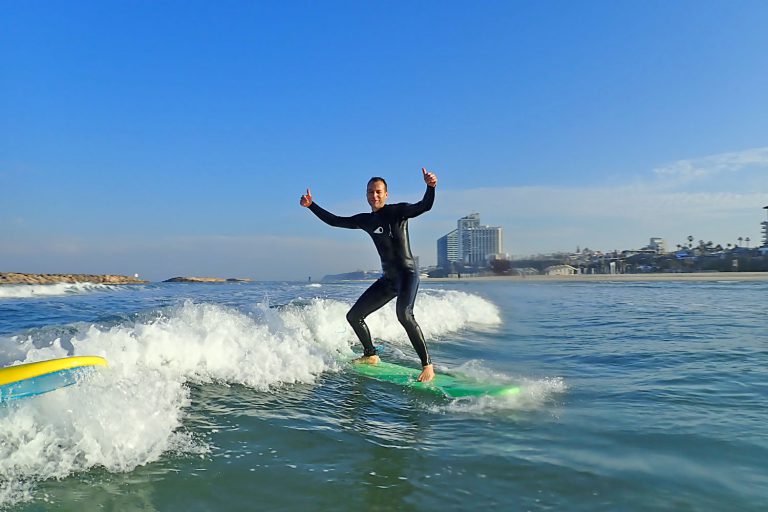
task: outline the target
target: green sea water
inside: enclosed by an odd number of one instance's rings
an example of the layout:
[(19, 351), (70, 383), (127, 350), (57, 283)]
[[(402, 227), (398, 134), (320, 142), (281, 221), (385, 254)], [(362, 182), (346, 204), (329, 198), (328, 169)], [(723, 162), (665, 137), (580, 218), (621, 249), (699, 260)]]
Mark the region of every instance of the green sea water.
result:
[[(634, 283), (499, 283), (423, 284), (415, 310), (437, 366), (470, 378), (520, 385), (522, 392), (513, 396), (451, 399), (360, 376), (338, 361), (359, 349), (343, 315), (366, 284), (259, 283), (214, 285), (149, 285), (141, 287), (93, 287), (48, 294), (17, 288), (0, 290), (0, 357), (3, 363), (67, 355), (104, 355), (111, 367), (72, 387), (0, 408), (0, 508), (17, 511), (68, 510), (171, 511), (308, 510), (763, 510), (768, 500), (768, 338), (764, 309), (767, 282)], [(369, 317), (370, 330), (380, 339), (383, 359), (417, 367), (418, 361), (391, 307)]]

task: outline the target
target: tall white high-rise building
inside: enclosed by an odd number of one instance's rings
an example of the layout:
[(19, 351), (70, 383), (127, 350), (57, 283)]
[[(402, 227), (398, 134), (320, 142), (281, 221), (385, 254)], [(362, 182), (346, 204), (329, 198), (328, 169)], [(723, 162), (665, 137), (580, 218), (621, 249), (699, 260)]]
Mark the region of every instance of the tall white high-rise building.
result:
[(490, 256), (503, 253), (503, 231), (502, 227), (481, 226), (479, 213), (473, 213), (458, 220), (457, 228), (439, 239), (437, 243), (438, 255), (438, 267), (449, 268), (454, 263), (476, 266), (484, 266)]
[[(762, 247), (768, 247), (768, 220), (761, 222), (762, 228), (762, 232), (763, 236)], [(766, 209), (766, 213), (768, 216), (768, 205), (763, 208)]]
[(473, 266), (481, 266), (487, 263), (489, 256), (503, 253), (503, 231), (501, 227), (483, 226), (473, 227), (468, 229), (470, 242), (468, 252), (463, 255), (464, 261)]
[(457, 229), (458, 243), (457, 247), (458, 253), (458, 261), (467, 262), (467, 257), (471, 249), (470, 231), (480, 226), (480, 218), (479, 213), (472, 213), (467, 216), (460, 218), (457, 222)]

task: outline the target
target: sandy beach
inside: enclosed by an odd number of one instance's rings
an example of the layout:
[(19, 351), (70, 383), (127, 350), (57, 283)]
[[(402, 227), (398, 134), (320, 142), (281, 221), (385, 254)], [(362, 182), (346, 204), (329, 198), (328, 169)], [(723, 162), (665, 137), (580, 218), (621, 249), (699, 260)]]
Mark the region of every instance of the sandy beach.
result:
[(566, 276), (561, 275), (553, 276), (542, 275), (526, 276), (492, 276), (449, 278), (432, 278), (422, 279), (426, 283), (435, 282), (492, 281), (529, 282), (533, 281), (548, 282), (587, 282), (591, 281), (600, 282), (637, 282), (650, 281), (654, 282), (663, 281), (763, 281), (768, 280), (768, 272), (701, 272), (699, 273), (661, 273), (639, 274), (582, 274)]

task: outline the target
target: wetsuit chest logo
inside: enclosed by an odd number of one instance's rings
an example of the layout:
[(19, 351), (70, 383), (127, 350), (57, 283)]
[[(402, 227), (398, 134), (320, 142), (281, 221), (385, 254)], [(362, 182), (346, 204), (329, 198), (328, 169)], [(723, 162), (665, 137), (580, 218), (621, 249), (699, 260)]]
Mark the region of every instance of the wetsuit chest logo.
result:
[(383, 227), (379, 226), (381, 227), (376, 228), (373, 232), (375, 234), (383, 234), (384, 230), (383, 231)]

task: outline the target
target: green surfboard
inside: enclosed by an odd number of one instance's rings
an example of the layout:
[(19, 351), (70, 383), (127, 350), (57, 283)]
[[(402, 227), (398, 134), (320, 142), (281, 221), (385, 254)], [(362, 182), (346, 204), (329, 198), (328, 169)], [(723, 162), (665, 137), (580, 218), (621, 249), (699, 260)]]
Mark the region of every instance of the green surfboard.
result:
[(419, 369), (406, 367), (396, 364), (382, 361), (375, 365), (358, 363), (352, 363), (351, 366), (356, 373), (384, 382), (388, 382), (415, 389), (427, 391), (452, 398), (487, 396), (506, 396), (518, 394), (521, 390), (518, 386), (502, 384), (493, 384), (471, 381), (447, 374), (437, 373), (434, 379), (428, 383), (423, 383), (416, 380), (421, 372)]

